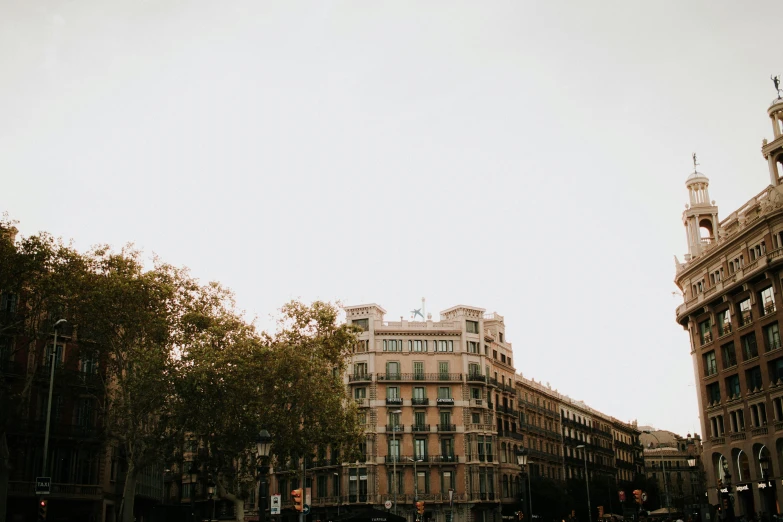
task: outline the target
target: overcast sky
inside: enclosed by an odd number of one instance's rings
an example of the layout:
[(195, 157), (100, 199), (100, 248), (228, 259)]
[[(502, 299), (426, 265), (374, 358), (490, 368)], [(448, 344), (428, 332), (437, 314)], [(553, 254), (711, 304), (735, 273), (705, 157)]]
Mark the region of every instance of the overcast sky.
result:
[(388, 310), (387, 320), (407, 317), (425, 295), (432, 315), (455, 304), (470, 304), (503, 314), (519, 371), (615, 417), (685, 434), (699, 426), (689, 340), (674, 319), (674, 257), (687, 251), (681, 216), (687, 197), (684, 185), (695, 151), (723, 218), (768, 185), (767, 166), (760, 153), (761, 139), (772, 135), (766, 109), (775, 95), (769, 75), (782, 73), (778, 1), (492, 1), (346, 2), (6, 0), (0, 8), (0, 208), (19, 221), (23, 235), (47, 230), (85, 249), (96, 243), (132, 243), (175, 264), (189, 266), (201, 280), (218, 280), (235, 290), (239, 305), (264, 326), (283, 303), (292, 298), (338, 300), (350, 305), (375, 301)]

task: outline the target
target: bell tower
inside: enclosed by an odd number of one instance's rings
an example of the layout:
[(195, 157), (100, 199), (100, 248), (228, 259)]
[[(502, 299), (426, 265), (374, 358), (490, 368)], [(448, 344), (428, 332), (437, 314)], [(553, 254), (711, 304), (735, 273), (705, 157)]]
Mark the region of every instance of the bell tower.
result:
[(709, 196), (709, 180), (705, 175), (697, 171), (698, 165), (695, 152), (693, 156), (694, 170), (688, 177), (685, 184), (689, 194), (690, 203), (686, 205), (686, 209), (683, 213), (683, 223), (685, 227), (688, 244), (688, 254), (686, 261), (701, 254), (710, 244), (716, 242), (718, 238), (718, 208)]
[(779, 77), (772, 77), (778, 96), (772, 102), (767, 112), (770, 118), (773, 129), (773, 139), (770, 143), (764, 138), (762, 145), (762, 154), (769, 164), (770, 183), (773, 187), (781, 184), (780, 175), (783, 170), (783, 128), (783, 99), (781, 96), (780, 82)]

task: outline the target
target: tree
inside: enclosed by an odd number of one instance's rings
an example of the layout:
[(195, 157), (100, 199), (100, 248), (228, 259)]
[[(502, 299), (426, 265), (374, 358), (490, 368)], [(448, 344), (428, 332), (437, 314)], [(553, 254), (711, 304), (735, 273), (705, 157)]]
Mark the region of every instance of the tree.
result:
[(237, 520), (244, 520), (244, 503), (257, 481), (253, 452), (256, 436), (261, 429), (267, 429), (273, 436), (272, 452), (282, 464), (290, 455), (309, 456), (318, 448), (330, 447), (335, 455), (348, 453), (357, 447), (360, 434), (355, 407), (348, 399), (342, 378), (350, 351), (356, 339), (354, 326), (338, 325), (338, 309), (332, 304), (317, 302), (309, 306), (296, 302), (283, 306), (279, 332), (258, 335), (252, 327), (244, 323), (234, 309), (230, 293), (213, 284), (209, 293), (189, 318), (188, 342), (183, 358), (183, 376), (179, 390), (179, 403), (184, 407), (180, 417), (184, 429), (201, 443), (207, 451), (199, 464), (216, 483), (218, 497), (234, 502)]
[[(10, 470), (8, 438), (8, 427), (19, 422), (29, 408), (35, 375), (47, 362), (43, 360), (44, 346), (53, 333), (53, 325), (75, 299), (74, 286), (85, 271), (84, 258), (68, 245), (46, 233), (16, 239), (16, 223), (4, 215), (0, 220), (0, 317), (0, 497), (5, 500)], [(26, 372), (18, 372), (10, 365), (20, 351), (26, 353)], [(0, 522), (5, 520), (5, 508), (0, 513)]]

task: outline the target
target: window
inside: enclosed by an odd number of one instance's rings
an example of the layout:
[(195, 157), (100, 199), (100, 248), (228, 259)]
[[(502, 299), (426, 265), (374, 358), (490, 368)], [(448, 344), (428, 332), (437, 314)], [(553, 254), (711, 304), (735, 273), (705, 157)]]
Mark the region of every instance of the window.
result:
[(504, 341), (504, 333), (502, 332), (498, 332), (498, 339), (500, 343), (503, 343)]
[(451, 392), (450, 394), (451, 388), (449, 387), (439, 387), (438, 390), (438, 398), (440, 399), (451, 398)]
[(755, 333), (751, 333), (744, 336), (742, 336), (740, 340), (742, 345), (743, 356), (743, 360), (746, 361), (756, 357), (758, 357), (757, 344), (756, 345)]
[(368, 350), (368, 341), (366, 340), (359, 340), (354, 346), (354, 351), (357, 352), (367, 352)]
[(480, 388), (475, 387), (471, 387), (470, 390), (470, 395), (472, 399), (481, 399), (482, 397), (482, 393)]
[(764, 340), (765, 338), (766, 351), (769, 351), (777, 349), (781, 347), (779, 328), (777, 321), (763, 328)]
[(422, 399), (426, 397), (425, 392), (425, 388), (423, 387), (414, 387), (413, 390), (413, 398), (420, 399)]
[(18, 299), (15, 294), (8, 293), (2, 292), (4, 293), (0, 293), (0, 312), (10, 313), (14, 313), (16, 309)]
[(735, 374), (731, 376), (726, 379), (726, 387), (727, 395), (729, 399), (733, 399), (741, 397), (740, 383), (739, 376)]
[(479, 332), (479, 325), (478, 321), (466, 320), (466, 329), (467, 333), (471, 333), (478, 334)]
[(471, 416), (471, 422), (474, 424), (480, 424), (481, 422), (481, 414), (479, 413), (472, 413)]
[(717, 314), (717, 320), (718, 332), (719, 336), (725, 335), (731, 332), (730, 310), (727, 307), (727, 309)]
[(721, 347), (723, 356), (723, 363), (724, 369), (729, 368), (737, 364), (735, 349), (733, 342), (729, 342)]
[(367, 370), (368, 368), (367, 363), (355, 363), (354, 366), (354, 376), (357, 377), (363, 377), (367, 375)]
[(383, 340), (383, 351), (395, 352), (402, 351), (402, 340)]
[(468, 369), (469, 371), (469, 376), (479, 376), (481, 375), (480, 366), (479, 364), (473, 363), (469, 363)]
[(354, 398), (357, 399), (365, 399), (366, 397), (366, 390), (368, 390), (364, 387), (358, 387), (354, 389)]
[(746, 378), (746, 382), (749, 390), (754, 391), (762, 388), (762, 376), (761, 371), (759, 365), (749, 369), (745, 371)]
[[(63, 359), (63, 345), (57, 345), (55, 352), (55, 366), (58, 367), (62, 365)], [(52, 350), (52, 346), (47, 344), (46, 351), (45, 359), (42, 364), (47, 367), (51, 364)]]
[(386, 389), (386, 398), (389, 399), (395, 399), (400, 397), (399, 390), (400, 390), (398, 386), (387, 386)]
[(452, 471), (443, 471), (441, 474), (441, 491), (448, 492), (449, 489), (455, 489), (454, 475)]
[(761, 309), (761, 315), (764, 315), (775, 312), (776, 309), (774, 299), (772, 285), (762, 290), (759, 294), (759, 298)]
[(704, 373), (707, 377), (717, 374), (717, 363), (714, 349), (713, 350), (703, 355)]
[(493, 359), (497, 360), (498, 356), (498, 354), (497, 350), (493, 350)]
[(708, 319), (699, 323), (699, 330), (701, 345), (703, 345), (712, 341), (711, 334), (711, 327), (710, 320)]
[(502, 363), (506, 363), (506, 356), (503, 354), (501, 354), (501, 361)]
[(720, 402), (720, 387), (718, 382), (708, 385), (706, 388), (708, 400), (709, 403), (713, 403)]
[(779, 380), (783, 379), (783, 358), (779, 358), (769, 363), (769, 371), (770, 379), (771, 383), (778, 383)]
[(414, 459), (418, 460), (421, 459), (425, 459), (427, 455), (427, 442), (426, 438), (416, 438), (414, 441)]
[(355, 319), (351, 321), (352, 324), (357, 326), (361, 328), (362, 330), (367, 331), (369, 328), (369, 321), (368, 317), (363, 319)]
[(317, 476), (317, 482), (316, 495), (319, 497), (328, 497), (327, 484), (327, 476), (322, 474)]
[(438, 363), (438, 367), (439, 375), (440, 379), (446, 379), (446, 381), (449, 377), (449, 362), (447, 361), (439, 361)]
[(447, 427), (452, 424), (451, 423), (451, 412), (449, 411), (440, 411), (439, 416), (440, 425), (446, 427)]
[(766, 407), (765, 403), (761, 402), (750, 406), (751, 420), (754, 427), (760, 427), (766, 425), (767, 423)]
[(474, 341), (467, 341), (467, 349), (468, 353), (471, 353), (478, 354), (479, 348), (479, 343)]
[(400, 363), (398, 362), (390, 361), (386, 363), (386, 380), (400, 380)]
[(413, 361), (413, 376), (415, 380), (424, 380), (424, 363), (421, 361)]
[(409, 351), (416, 352), (426, 352), (426, 341), (418, 340), (410, 340), (409, 343)]
[(740, 326), (748, 325), (752, 320), (752, 315), (750, 298), (747, 298), (739, 303), (740, 316), (739, 317)]
[(441, 454), (444, 460), (454, 460), (454, 440), (450, 437), (443, 437), (440, 441), (441, 450)]
[(426, 422), (426, 412), (422, 411), (415, 411), (414, 414), (414, 425), (418, 427), (422, 427), (425, 426)]
[(438, 345), (438, 352), (453, 352), (453, 341), (449, 340), (440, 340), (442, 341), (437, 341)]
[(429, 474), (425, 471), (417, 471), (416, 484), (417, 491), (420, 493), (430, 493)]

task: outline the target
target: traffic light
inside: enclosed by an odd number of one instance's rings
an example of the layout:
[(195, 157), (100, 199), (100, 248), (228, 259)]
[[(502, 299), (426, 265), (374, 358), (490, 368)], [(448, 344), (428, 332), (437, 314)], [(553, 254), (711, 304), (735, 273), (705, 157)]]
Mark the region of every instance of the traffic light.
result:
[(304, 508), (303, 504), (304, 500), (302, 494), (302, 489), (300, 488), (291, 491), (294, 507), (298, 511), (302, 512)]
[(638, 489), (633, 491), (634, 499), (637, 504), (641, 505), (642, 503), (642, 490)]
[(518, 520), (522, 521), (523, 519), (524, 521), (524, 513), (523, 511), (519, 511), (517, 512)]
[(418, 514), (423, 515), (425, 510), (425, 502), (421, 501), (417, 501), (419, 502), (416, 502), (416, 510)]
[(728, 498), (723, 498), (723, 508), (724, 510), (728, 510)]
[(39, 522), (45, 522), (47, 518), (48, 500), (43, 499), (39, 501), (38, 514), (38, 518)]
[(604, 513), (604, 509), (603, 506), (598, 506), (598, 510), (599, 518), (603, 518)]

